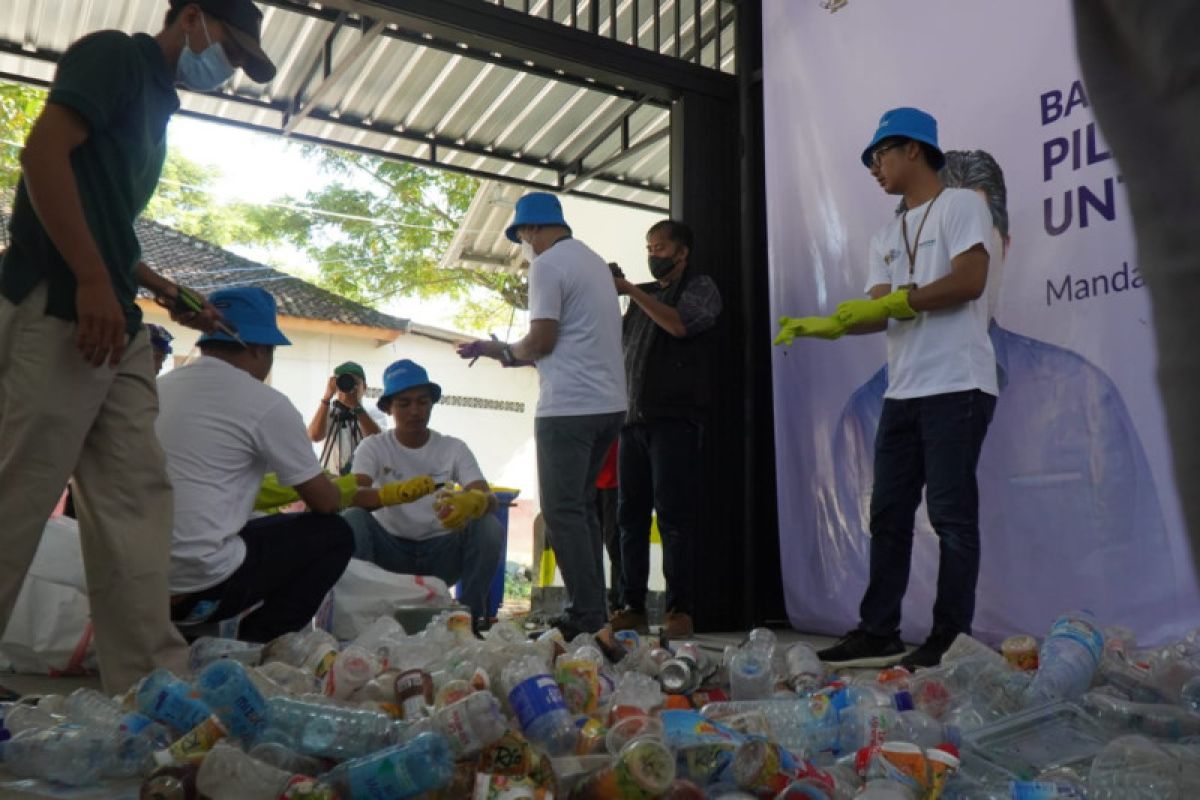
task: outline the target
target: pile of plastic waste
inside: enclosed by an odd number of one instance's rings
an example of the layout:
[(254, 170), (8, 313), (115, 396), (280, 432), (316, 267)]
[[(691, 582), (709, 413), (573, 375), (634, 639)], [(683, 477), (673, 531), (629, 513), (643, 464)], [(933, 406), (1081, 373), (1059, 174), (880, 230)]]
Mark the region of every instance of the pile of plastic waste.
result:
[(391, 618), (380, 618), (352, 642), (341, 644), (323, 630), (302, 631), (259, 646), (220, 638), (194, 642), (190, 677), (157, 670), (120, 698), (89, 690), (31, 698), (4, 707), (0, 761), (10, 775), (73, 788), (141, 781), (141, 798), (223, 800), (449, 798), (453, 800), (771, 798), (906, 800), (1029, 798), (1200, 798), (1200, 629), (1169, 647), (1140, 650), (1128, 629), (1101, 629), (1087, 613), (1064, 614), (1042, 640), (1014, 636), (999, 652), (961, 635), (938, 667), (910, 673), (905, 670), (830, 672), (806, 643), (780, 645), (771, 630), (757, 629), (721, 655), (685, 641), (670, 648), (633, 633), (582, 635), (567, 643), (555, 629), (531, 640), (517, 625), (503, 621), (478, 639), (464, 614), (446, 613), (412, 636)]

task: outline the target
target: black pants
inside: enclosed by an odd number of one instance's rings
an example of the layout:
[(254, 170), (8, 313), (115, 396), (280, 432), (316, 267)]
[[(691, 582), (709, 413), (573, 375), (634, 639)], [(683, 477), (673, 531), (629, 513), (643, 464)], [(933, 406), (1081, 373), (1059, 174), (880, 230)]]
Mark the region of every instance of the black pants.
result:
[(326, 594), (344, 572), (354, 548), (354, 538), (348, 523), (337, 514), (298, 513), (274, 515), (253, 519), (238, 533), (246, 543), (246, 555), (242, 564), (224, 581), (211, 588), (194, 593), (172, 606), (172, 620), (184, 620), (203, 601), (217, 601), (217, 606), (203, 621), (213, 622), (233, 617), (261, 601), (262, 605), (242, 620), (239, 627), (239, 638), (247, 641), (266, 642), (282, 634), (298, 630), (308, 625)]
[(979, 514), (976, 469), (982, 444), (995, 407), (996, 397), (976, 390), (903, 400), (885, 399), (875, 443), (875, 478), (870, 507), (870, 582), (860, 606), (861, 628), (874, 635), (889, 636), (899, 631), (902, 601), (909, 579), (915, 513), (920, 504), (924, 486), (930, 522), (939, 539), (940, 553), (937, 592), (933, 615), (934, 629), (952, 633), (971, 633), (980, 558)]
[(701, 450), (703, 426), (699, 422), (683, 419), (659, 419), (625, 426), (621, 431), (618, 461), (620, 548), (621, 552), (623, 604), (635, 610), (645, 611), (649, 574), (651, 513), (656, 514), (663, 545), (663, 569), (666, 586), (666, 610), (689, 614), (693, 613), (694, 549), (699, 504), (703, 501)]
[(610, 611), (620, 608), (622, 594), (621, 590), (622, 572), (619, 528), (617, 522), (618, 489), (614, 488), (598, 488), (596, 498), (596, 511), (601, 523), (601, 528), (604, 544), (610, 563), (610, 577), (607, 597)]

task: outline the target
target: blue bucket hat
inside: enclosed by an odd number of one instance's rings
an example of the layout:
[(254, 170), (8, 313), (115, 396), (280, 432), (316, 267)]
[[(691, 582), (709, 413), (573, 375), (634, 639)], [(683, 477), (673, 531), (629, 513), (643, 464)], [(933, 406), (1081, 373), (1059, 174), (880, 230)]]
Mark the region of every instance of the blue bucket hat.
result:
[(936, 152), (936, 163), (930, 165), (934, 169), (939, 171), (946, 161), (938, 144), (937, 123), (934, 117), (920, 109), (909, 107), (900, 107), (885, 112), (881, 118), (877, 129), (872, 139), (861, 155), (863, 165), (870, 168), (872, 152), (879, 143), (885, 139), (899, 137), (910, 139), (930, 145)]
[(517, 201), (513, 220), (506, 230), (506, 236), (512, 243), (519, 243), (517, 229), (524, 225), (555, 225), (570, 228), (565, 221), (561, 205), (557, 197), (552, 194), (541, 192), (533, 192), (523, 196)]
[(430, 389), (433, 402), (439, 402), (443, 391), (439, 385), (430, 381), (427, 371), (420, 365), (409, 359), (403, 359), (389, 364), (384, 373), (382, 394), (377, 403), (378, 408), (385, 413), (390, 413), (391, 400), (393, 396), (409, 389), (425, 386)]
[[(276, 301), (270, 293), (260, 287), (237, 287), (217, 290), (208, 296), (209, 301), (235, 329), (245, 343), (265, 345), (290, 345), (291, 343), (276, 325)], [(232, 337), (219, 331), (204, 334), (197, 344), (213, 341), (235, 341)]]

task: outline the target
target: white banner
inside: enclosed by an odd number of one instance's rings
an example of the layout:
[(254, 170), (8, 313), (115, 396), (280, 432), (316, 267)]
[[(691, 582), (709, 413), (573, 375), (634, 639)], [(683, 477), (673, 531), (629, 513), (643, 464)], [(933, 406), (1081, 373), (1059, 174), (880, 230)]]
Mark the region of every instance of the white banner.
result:
[[(777, 316), (827, 315), (844, 299), (863, 296), (870, 236), (893, 215), (899, 198), (884, 194), (859, 159), (885, 109), (916, 105), (937, 117), (942, 150), (986, 151), (1002, 169), (1008, 204), (993, 204), (993, 221), (1010, 239), (1004, 260), (990, 265), (989, 295), (1001, 390), (979, 467), (982, 560), (974, 629), (990, 641), (1018, 632), (1042, 634), (1059, 611), (1089, 607), (1106, 624), (1129, 624), (1145, 642), (1163, 641), (1196, 626), (1200, 599), (1172, 479), (1169, 448), (1156, 386), (1149, 302), (1138, 270), (1129, 212), (1119, 174), (1090, 112), (1075, 57), (1069, 4), (1022, 0), (906, 0), (903, 4), (853, 0), (833, 14), (817, 0), (764, 0), (767, 191), (772, 312)], [(886, 378), (882, 335), (799, 341), (787, 351), (777, 347), (774, 360), (781, 559), (789, 617), (798, 629), (840, 634), (856, 624), (868, 566), (867, 510), (872, 480), (873, 439)], [(929, 630), (937, 573), (937, 540), (921, 510), (902, 630), (906, 639), (919, 642)]]

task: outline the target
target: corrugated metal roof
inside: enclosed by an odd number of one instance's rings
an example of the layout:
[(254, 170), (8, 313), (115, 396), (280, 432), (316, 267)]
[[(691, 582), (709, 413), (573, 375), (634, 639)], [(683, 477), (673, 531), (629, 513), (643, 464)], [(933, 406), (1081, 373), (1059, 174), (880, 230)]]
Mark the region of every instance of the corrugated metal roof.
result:
[[(388, 21), (383, 8), (381, 20), (365, 20), (356, 1), (259, 0), (264, 10), (264, 48), (275, 61), (279, 72), (271, 85), (256, 85), (240, 73), (219, 95), (181, 91), (184, 113), (277, 133), (286, 130), (299, 139), (428, 162), (479, 175), (660, 209), (667, 207), (669, 110), (618, 86), (596, 86), (587, 79), (553, 72), (507, 56), (442, 41)], [(632, 44), (634, 12), (639, 16), (637, 44), (667, 53), (694, 60), (730, 70), (733, 65), (731, 0), (641, 0), (564, 2), (509, 0), (502, 5), (545, 17), (552, 6), (560, 24), (598, 23), (597, 36), (615, 32)], [(52, 78), (54, 61), (76, 38), (98, 29), (155, 32), (161, 28), (165, 0), (5, 0), (0, 5), (0, 74), (44, 84)], [(696, 49), (696, 19), (704, 33)], [(682, 5), (677, 39), (674, 17)], [(660, 22), (655, 37), (655, 8)]]

